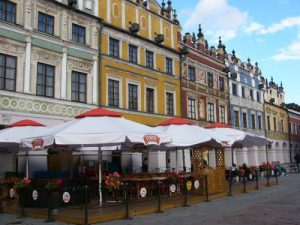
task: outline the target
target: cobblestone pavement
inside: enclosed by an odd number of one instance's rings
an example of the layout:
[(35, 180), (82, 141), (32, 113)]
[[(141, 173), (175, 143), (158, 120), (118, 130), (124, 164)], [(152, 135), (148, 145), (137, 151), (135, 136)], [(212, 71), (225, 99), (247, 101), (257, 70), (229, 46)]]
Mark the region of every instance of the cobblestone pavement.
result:
[[(284, 225), (300, 225), (300, 174), (293, 174), (287, 177), (281, 177), (279, 180), (280, 185), (262, 189), (245, 194), (241, 194), (230, 197), (221, 198), (207, 203), (202, 203), (189, 207), (172, 209), (160, 214), (154, 214), (143, 216), (135, 217), (131, 220), (124, 220), (102, 223), (101, 225), (182, 225), (197, 225), (201, 224), (218, 225)], [(27, 219), (20, 219), (13, 215), (2, 214), (0, 217), (0, 225), (7, 225), (19, 224), (24, 225), (40, 225), (45, 223), (41, 220)], [(66, 223), (56, 222), (48, 224), (52, 225), (64, 225)]]

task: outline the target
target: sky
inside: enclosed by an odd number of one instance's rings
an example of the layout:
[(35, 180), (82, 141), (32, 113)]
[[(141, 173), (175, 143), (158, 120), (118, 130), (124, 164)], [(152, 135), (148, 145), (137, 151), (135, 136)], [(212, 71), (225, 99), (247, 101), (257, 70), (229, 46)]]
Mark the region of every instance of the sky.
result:
[(218, 38), (220, 35), (228, 53), (234, 49), (237, 57), (246, 62), (249, 57), (253, 65), (256, 61), (262, 71), (262, 75), (269, 80), (273, 76), (274, 82), (278, 83), (282, 82), (285, 92), (285, 102), (290, 103), (294, 102), (300, 105), (300, 0), (172, 0), (172, 6), (177, 12), (182, 28), (183, 33), (188, 32), (197, 34), (198, 30), (198, 24), (202, 24), (202, 30), (210, 46), (216, 46), (218, 43)]

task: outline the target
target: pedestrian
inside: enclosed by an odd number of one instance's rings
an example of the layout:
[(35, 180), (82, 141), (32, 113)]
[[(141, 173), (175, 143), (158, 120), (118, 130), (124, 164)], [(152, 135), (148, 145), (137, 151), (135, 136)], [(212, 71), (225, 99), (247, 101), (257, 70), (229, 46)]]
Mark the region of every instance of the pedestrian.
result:
[(300, 170), (300, 152), (298, 151), (295, 156), (294, 159), (295, 159), (298, 172), (299, 174)]

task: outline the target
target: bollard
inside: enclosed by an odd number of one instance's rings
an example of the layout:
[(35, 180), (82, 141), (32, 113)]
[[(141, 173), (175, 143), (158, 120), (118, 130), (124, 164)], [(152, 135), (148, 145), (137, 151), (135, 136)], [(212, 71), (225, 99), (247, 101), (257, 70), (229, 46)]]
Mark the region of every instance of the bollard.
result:
[(129, 216), (129, 205), (128, 190), (128, 182), (125, 183), (125, 189), (124, 194), (125, 200), (124, 198), (125, 202), (125, 219), (131, 219)]
[(276, 185), (278, 185), (278, 177), (277, 168), (275, 168), (275, 175), (276, 181)]
[(52, 193), (49, 189), (48, 191), (48, 211), (47, 220), (45, 221), (46, 223), (53, 222), (54, 222), (54, 219), (52, 217), (52, 208), (53, 204), (52, 199)]
[(203, 201), (208, 202), (209, 202), (209, 198), (208, 187), (208, 176), (207, 175), (203, 175), (205, 176), (205, 191), (206, 199)]
[(183, 207), (188, 207), (187, 198), (187, 184), (186, 177), (183, 177), (183, 184), (184, 198), (184, 203)]
[(4, 213), (3, 212), (3, 203), (2, 199), (3, 195), (3, 185), (4, 184), (0, 183), (0, 214)]
[(158, 209), (157, 213), (163, 213), (163, 211), (161, 209), (161, 200), (160, 187), (160, 183), (161, 183), (158, 179), (157, 186), (157, 191), (158, 205)]
[(247, 193), (246, 188), (246, 177), (244, 172), (243, 177), (243, 193)]
[(267, 169), (267, 187), (271, 186), (270, 185), (270, 181), (269, 183), (270, 176), (269, 169)]
[(259, 177), (258, 175), (259, 171), (257, 168), (256, 173), (256, 187), (257, 191), (259, 188), (259, 179), (258, 181)]
[(87, 225), (88, 225), (88, 186), (86, 185), (84, 186), (85, 194), (85, 206), (84, 210), (85, 208), (84, 213), (85, 213), (84, 217), (85, 218), (84, 222), (85, 220), (84, 224)]
[(232, 196), (232, 171), (230, 167), (228, 180), (229, 186), (229, 194), (227, 195)]

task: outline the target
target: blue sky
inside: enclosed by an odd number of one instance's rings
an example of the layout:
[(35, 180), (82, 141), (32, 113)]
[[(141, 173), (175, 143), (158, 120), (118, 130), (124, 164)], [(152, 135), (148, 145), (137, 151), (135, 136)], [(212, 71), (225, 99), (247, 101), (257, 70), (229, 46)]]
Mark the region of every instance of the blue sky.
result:
[(294, 102), (300, 104), (300, 0), (172, 0), (173, 6), (176, 10), (184, 32), (197, 33), (198, 25), (200, 22), (203, 28), (203, 32), (210, 45), (217, 45), (218, 41), (218, 36), (222, 36), (223, 42), (226, 46), (227, 52), (231, 52), (234, 48), (237, 56), (245, 62), (249, 56), (253, 64), (257, 61), (262, 71), (263, 76), (269, 80), (273, 76), (275, 82), (279, 84), (282, 80), (285, 89), (286, 97), (286, 103)]

